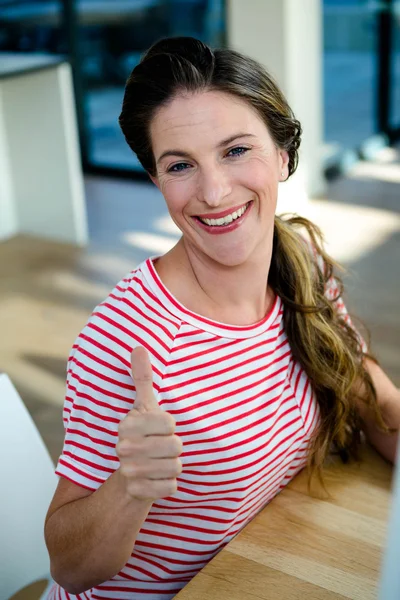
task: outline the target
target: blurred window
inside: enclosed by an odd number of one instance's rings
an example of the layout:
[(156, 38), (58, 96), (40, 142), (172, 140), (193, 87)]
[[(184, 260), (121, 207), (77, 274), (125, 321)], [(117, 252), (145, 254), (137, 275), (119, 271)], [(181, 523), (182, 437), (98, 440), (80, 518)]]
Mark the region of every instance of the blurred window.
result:
[(325, 140), (333, 153), (346, 149), (353, 149), (376, 132), (377, 125), (376, 112), (377, 59), (376, 55), (377, 41), (377, 3), (366, 0), (324, 0), (323, 11), (324, 54), (323, 58), (325, 129)]
[[(126, 79), (144, 51), (154, 42), (165, 36), (190, 35), (200, 38), (215, 48), (225, 44), (225, 0), (0, 0), (0, 52), (48, 53), (68, 56), (73, 63), (80, 132), (85, 168), (90, 169), (141, 171), (141, 167), (123, 139), (118, 123)], [(378, 102), (380, 60), (378, 55), (379, 21), (378, 15), (383, 6), (391, 5), (392, 44), (389, 79), (384, 84), (388, 88), (386, 107), (387, 128), (400, 133), (400, 0), (323, 0), (323, 23), (324, 45), (323, 62), (324, 78), (324, 119), (327, 162), (345, 150), (358, 148), (366, 139), (378, 132), (378, 112), (382, 113), (382, 93)]]
[(391, 38), (393, 47), (392, 51), (391, 74), (391, 87), (390, 106), (391, 110), (390, 117), (390, 124), (391, 128), (399, 130), (400, 128), (400, 1), (396, 1), (393, 7), (392, 30), (392, 34)]
[(73, 64), (76, 95), (82, 147), (85, 167), (98, 167), (141, 170), (140, 166), (125, 142), (119, 128), (118, 121), (126, 79), (144, 51), (157, 40), (164, 37), (182, 35), (197, 37), (215, 47), (224, 45), (225, 17), (225, 0), (44, 0), (40, 1), (24, 0), (0, 0), (0, 52), (29, 52), (67, 55)]
[(89, 163), (97, 167), (102, 166), (141, 170), (139, 163), (128, 147), (119, 128), (118, 119), (121, 108), (125, 82), (132, 69), (139, 61), (142, 54), (155, 41), (164, 37), (181, 35), (197, 37), (214, 46), (223, 45), (224, 25), (224, 0), (115, 0), (106, 2), (97, 0), (81, 0), (77, 4), (79, 30), (78, 38), (82, 83), (83, 84), (87, 122)]
[(0, 51), (15, 52), (26, 52), (60, 54), (65, 54), (66, 48), (62, 27), (63, 19), (63, 4), (62, 0), (57, 1), (51, 0), (34, 1), (30, 0), (0, 0)]

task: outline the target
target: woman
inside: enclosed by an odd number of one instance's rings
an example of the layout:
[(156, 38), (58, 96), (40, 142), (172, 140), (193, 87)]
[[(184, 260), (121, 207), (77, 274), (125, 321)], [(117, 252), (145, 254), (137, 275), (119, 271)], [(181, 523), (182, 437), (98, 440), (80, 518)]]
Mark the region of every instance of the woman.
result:
[[(178, 244), (164, 256), (146, 261), (119, 283), (107, 299), (96, 309), (70, 354), (64, 415), (66, 430), (64, 449), (56, 470), (61, 477), (46, 520), (46, 538), (56, 585), (50, 598), (68, 598), (66, 591), (80, 598), (168, 599), (174, 595), (307, 464), (318, 475), (332, 445), (344, 456), (355, 456), (362, 427), (381, 454), (393, 461), (400, 418), (400, 394), (368, 354), (365, 344), (353, 327), (340, 297), (339, 280), (333, 277), (333, 262), (320, 247), (317, 228), (300, 218), (284, 221), (275, 216), (278, 186), (296, 170), (301, 129), (280, 90), (259, 64), (231, 50), (214, 51), (193, 38), (176, 38), (156, 43), (133, 71), (127, 83), (120, 121), (126, 140), (164, 196), (170, 215), (183, 234)], [(308, 241), (298, 232), (298, 225), (308, 231)]]

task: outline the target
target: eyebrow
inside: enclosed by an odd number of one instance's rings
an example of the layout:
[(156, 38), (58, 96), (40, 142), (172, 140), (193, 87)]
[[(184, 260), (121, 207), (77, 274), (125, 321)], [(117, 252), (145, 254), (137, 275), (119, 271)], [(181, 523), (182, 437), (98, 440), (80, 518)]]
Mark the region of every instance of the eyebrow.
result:
[[(253, 138), (257, 136), (247, 133), (237, 133), (225, 139), (218, 143), (217, 147), (220, 148), (224, 147), (229, 144), (238, 139), (246, 137), (251, 137)], [(191, 157), (189, 153), (185, 151), (177, 149), (166, 150), (158, 159), (157, 162), (158, 165), (162, 159), (168, 156), (179, 156), (187, 158)]]

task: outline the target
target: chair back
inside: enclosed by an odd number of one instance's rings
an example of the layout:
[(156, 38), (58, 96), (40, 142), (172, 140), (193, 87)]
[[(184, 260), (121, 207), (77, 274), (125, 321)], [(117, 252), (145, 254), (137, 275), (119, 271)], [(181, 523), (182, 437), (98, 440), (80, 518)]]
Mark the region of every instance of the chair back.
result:
[(40, 435), (24, 404), (9, 378), (6, 374), (0, 374), (0, 484), (1, 488), (0, 501), (0, 600), (7, 600), (20, 589), (33, 582), (42, 579), (50, 579), (49, 559), (44, 540), (44, 522), (46, 513), (57, 484), (58, 479), (54, 472), (54, 466)]

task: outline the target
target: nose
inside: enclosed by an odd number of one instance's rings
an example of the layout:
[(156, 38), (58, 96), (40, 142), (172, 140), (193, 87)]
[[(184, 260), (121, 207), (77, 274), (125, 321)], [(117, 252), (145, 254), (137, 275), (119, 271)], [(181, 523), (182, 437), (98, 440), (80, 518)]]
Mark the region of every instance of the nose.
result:
[(223, 201), (232, 191), (232, 185), (228, 175), (221, 165), (212, 165), (202, 170), (199, 178), (198, 189), (198, 198), (210, 206), (215, 207), (219, 206)]

